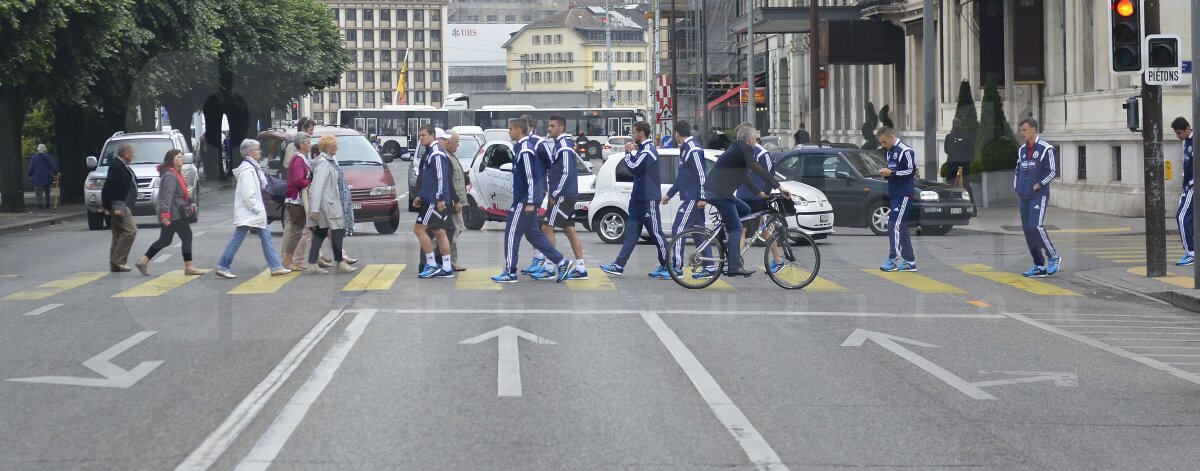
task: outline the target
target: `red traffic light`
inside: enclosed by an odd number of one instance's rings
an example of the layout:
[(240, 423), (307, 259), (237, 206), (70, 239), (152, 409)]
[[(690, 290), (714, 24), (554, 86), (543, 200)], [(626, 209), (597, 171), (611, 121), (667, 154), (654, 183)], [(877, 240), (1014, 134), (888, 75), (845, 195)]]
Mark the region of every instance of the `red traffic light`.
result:
[(298, 103), (294, 102), (292, 104), (292, 108), (294, 109), (298, 109)]
[(1114, 11), (1121, 17), (1129, 17), (1135, 15), (1135, 8), (1134, 4), (1132, 0), (1118, 0), (1113, 6)]
[(818, 69), (818, 89), (825, 89), (827, 86), (827, 72), (823, 69)]

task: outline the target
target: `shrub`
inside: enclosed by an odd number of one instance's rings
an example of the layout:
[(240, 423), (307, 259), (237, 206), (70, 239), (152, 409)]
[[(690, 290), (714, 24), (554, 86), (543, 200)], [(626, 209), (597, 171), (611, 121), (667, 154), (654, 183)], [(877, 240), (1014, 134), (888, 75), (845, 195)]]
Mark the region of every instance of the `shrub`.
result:
[(981, 119), (976, 141), (976, 157), (971, 166), (971, 172), (976, 173), (1000, 170), (1014, 170), (1017, 159), (1016, 153), (1018, 145), (1011, 127), (1004, 114), (1003, 102), (993, 81), (989, 80), (984, 89)]

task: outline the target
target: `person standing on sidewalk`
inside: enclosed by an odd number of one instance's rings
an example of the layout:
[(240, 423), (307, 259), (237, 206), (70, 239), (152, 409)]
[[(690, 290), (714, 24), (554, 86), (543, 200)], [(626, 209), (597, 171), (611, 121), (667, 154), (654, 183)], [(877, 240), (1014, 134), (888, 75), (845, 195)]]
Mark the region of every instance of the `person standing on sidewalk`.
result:
[(29, 166), (28, 174), (35, 188), (36, 203), (40, 209), (50, 208), (51, 204), (51, 196), (50, 191), (56, 177), (59, 173), (59, 168), (55, 161), (47, 152), (47, 147), (44, 143), (37, 146), (37, 152), (31, 158)]
[(128, 164), (134, 159), (135, 153), (133, 147), (127, 143), (121, 143), (117, 149), (117, 157), (110, 160), (105, 183), (101, 192), (102, 208), (111, 219), (112, 240), (110, 248), (110, 271), (115, 272), (128, 272), (132, 270), (127, 264), (128, 255), (138, 232), (131, 209), (137, 198), (136, 176)]
[[(879, 269), (886, 272), (902, 271), (907, 272), (917, 272), (915, 255), (909, 234), (907, 219), (915, 191), (915, 151), (899, 139), (892, 128), (885, 126), (876, 131), (876, 136), (881, 144), (886, 150), (886, 159), (887, 167), (879, 169), (879, 174), (887, 179), (890, 202), (889, 221), (889, 255), (887, 261)], [(902, 259), (900, 264), (896, 264), (897, 256)]]
[(291, 270), (284, 268), (273, 246), (270, 231), (267, 227), (266, 211), (262, 196), (266, 183), (266, 179), (258, 163), (261, 158), (261, 147), (258, 141), (246, 138), (240, 145), (240, 154), (244, 157), (243, 162), (233, 171), (236, 178), (234, 205), (234, 232), (219, 261), (216, 276), (228, 279), (238, 278), (230, 270), (232, 262), (248, 232), (255, 231), (259, 236), (264, 256), (273, 277), (289, 274)]
[(1014, 179), (1014, 190), (1020, 198), (1020, 212), (1025, 238), (1035, 266), (1022, 274), (1027, 277), (1036, 278), (1046, 277), (1057, 273), (1061, 266), (1061, 259), (1043, 226), (1049, 195), (1049, 185), (1056, 176), (1056, 165), (1053, 147), (1047, 142), (1039, 138), (1039, 123), (1031, 117), (1020, 121), (1019, 132), (1025, 141), (1019, 149)]
[(970, 183), (970, 166), (974, 158), (975, 151), (974, 136), (962, 126), (960, 119), (954, 118), (952, 131), (948, 134), (944, 143), (944, 150), (948, 157), (948, 164), (950, 172), (950, 178), (952, 182), (956, 179), (960, 168), (962, 173), (962, 187), (967, 190), (974, 206), (974, 193)]
[(809, 133), (805, 129), (805, 124), (802, 122), (800, 122), (797, 131), (793, 134), (794, 140), (794, 145), (797, 146), (802, 145), (809, 144), (811, 139)]
[(191, 215), (195, 213), (196, 206), (191, 202), (186, 181), (182, 175), (183, 159), (182, 151), (173, 148), (166, 153), (163, 163), (159, 166), (160, 178), (158, 197), (156, 207), (161, 225), (159, 237), (135, 265), (143, 276), (149, 276), (148, 265), (155, 255), (172, 243), (175, 235), (179, 235), (185, 268), (184, 274), (198, 276), (203, 274), (204, 270), (194, 268), (192, 256), (192, 233), (189, 221)]
[(1194, 177), (1192, 169), (1193, 149), (1193, 131), (1188, 121), (1183, 117), (1178, 117), (1172, 123), (1172, 127), (1178, 139), (1183, 140), (1183, 191), (1176, 214), (1176, 220), (1178, 224), (1181, 241), (1185, 250), (1185, 255), (1175, 264), (1179, 266), (1189, 266), (1195, 264), (1194, 249), (1194, 226), (1193, 203)]
[(321, 246), (326, 238), (330, 237), (337, 273), (352, 273), (357, 270), (346, 262), (343, 256), (342, 245), (345, 233), (345, 209), (340, 196), (339, 169), (335, 158), (338, 148), (337, 137), (330, 135), (319, 138), (318, 145), (321, 155), (311, 163), (312, 179), (309, 189), (308, 220), (307, 224), (313, 234), (313, 240), (309, 249), (307, 274), (323, 274), (329, 273), (317, 264)]
[(286, 222), (285, 226), (283, 260), (284, 267), (293, 270), (300, 270), (305, 268), (296, 265), (295, 261), (297, 248), (306, 228), (306, 212), (303, 197), (304, 190), (310, 185), (312, 181), (306, 156), (310, 152), (311, 144), (311, 138), (309, 134), (302, 132), (297, 132), (292, 136), (291, 143), (297, 151), (290, 158), (287, 168), (287, 190), (285, 198), (285, 212)]

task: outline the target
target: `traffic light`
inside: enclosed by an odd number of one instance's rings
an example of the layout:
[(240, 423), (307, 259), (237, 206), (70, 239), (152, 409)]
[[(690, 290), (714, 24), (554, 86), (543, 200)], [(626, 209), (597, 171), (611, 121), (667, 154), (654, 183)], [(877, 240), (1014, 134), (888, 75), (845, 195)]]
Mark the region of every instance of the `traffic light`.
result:
[(1152, 36), (1147, 38), (1146, 57), (1148, 68), (1176, 68), (1181, 67), (1179, 48), (1179, 37), (1170, 37)]
[(1128, 98), (1121, 108), (1126, 109), (1127, 126), (1130, 131), (1135, 132), (1139, 132), (1140, 124), (1139, 96), (1133, 96)]
[(291, 119), (294, 120), (298, 120), (299, 116), (297, 115), (299, 114), (298, 109), (298, 104), (299, 103), (294, 100), (292, 100), (291, 105)]
[(1111, 54), (1110, 71), (1115, 74), (1128, 75), (1141, 73), (1143, 65), (1142, 52), (1142, 44), (1144, 36), (1144, 21), (1142, 13), (1144, 0), (1110, 0), (1110, 44)]
[(819, 69), (817, 78), (818, 84), (819, 89), (825, 89), (827, 86), (827, 72), (823, 69)]

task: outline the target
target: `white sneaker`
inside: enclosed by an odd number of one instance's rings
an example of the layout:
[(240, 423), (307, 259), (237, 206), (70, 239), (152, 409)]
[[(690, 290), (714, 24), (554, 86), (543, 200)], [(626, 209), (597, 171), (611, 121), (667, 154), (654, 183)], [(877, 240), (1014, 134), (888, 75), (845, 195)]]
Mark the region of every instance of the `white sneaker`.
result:
[(348, 273), (353, 273), (358, 270), (349, 264), (349, 263), (343, 260), (343, 261), (337, 264), (337, 272), (345, 274)]
[(234, 279), (238, 276), (229, 271), (217, 269), (214, 273), (219, 277), (229, 279)]
[(275, 270), (271, 271), (271, 276), (280, 276), (290, 274), (293, 270), (286, 268), (282, 268)]
[(305, 269), (305, 274), (328, 274), (328, 271), (316, 265), (310, 265)]

